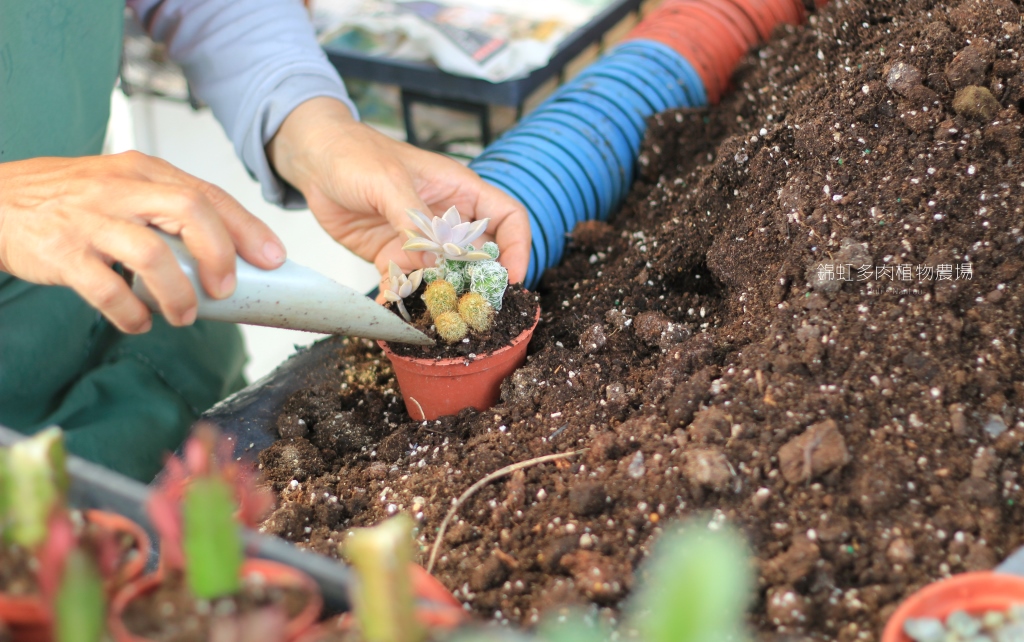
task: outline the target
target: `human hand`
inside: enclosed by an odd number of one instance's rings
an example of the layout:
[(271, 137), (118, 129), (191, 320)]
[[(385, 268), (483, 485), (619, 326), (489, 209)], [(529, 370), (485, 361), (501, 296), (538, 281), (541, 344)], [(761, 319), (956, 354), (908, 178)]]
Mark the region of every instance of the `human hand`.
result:
[(236, 252), (253, 265), (267, 270), (279, 267), (285, 260), (285, 247), (269, 228), (218, 187), (190, 175), (161, 160), (135, 152), (79, 158), (46, 158), (0, 163), (0, 269), (34, 284), (69, 286), (125, 333), (147, 332), (152, 323), (149, 311), (111, 266), (118, 261), (145, 281), (168, 321), (174, 325), (188, 325), (195, 321), (198, 302), (194, 288), (178, 265), (168, 245), (148, 225), (181, 237), (198, 263), (201, 283), (211, 297), (224, 298), (234, 292)]
[(508, 269), (510, 282), (523, 281), (528, 267), (531, 237), (527, 213), (520, 203), (454, 160), (389, 138), (356, 121), (341, 102), (328, 98), (316, 98), (302, 104), (288, 116), (266, 150), (279, 175), (302, 192), (319, 223), (333, 238), (364, 259), (373, 262), (384, 278), (390, 261), (395, 261), (405, 273), (428, 265), (422, 253), (408, 254), (400, 248), (407, 239), (403, 229), (415, 229), (405, 211), (409, 208), (439, 215), (454, 205), (465, 220), (492, 219), (482, 240), (495, 240), (501, 249), (501, 263)]

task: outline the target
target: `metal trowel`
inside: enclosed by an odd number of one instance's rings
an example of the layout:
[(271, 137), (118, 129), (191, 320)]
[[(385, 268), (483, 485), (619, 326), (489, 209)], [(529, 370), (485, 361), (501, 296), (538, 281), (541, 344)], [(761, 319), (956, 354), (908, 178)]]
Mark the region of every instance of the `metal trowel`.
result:
[[(168, 244), (197, 294), (198, 302), (197, 318), (202, 319), (331, 334), (342, 334), (364, 338), (422, 345), (433, 345), (433, 340), (370, 298), (315, 271), (288, 260), (279, 268), (272, 270), (259, 269), (240, 258), (236, 259), (237, 288), (231, 297), (219, 300), (208, 297), (199, 280), (197, 263), (180, 238), (156, 231)], [(152, 310), (159, 313), (159, 306), (141, 278), (135, 277), (132, 290)]]

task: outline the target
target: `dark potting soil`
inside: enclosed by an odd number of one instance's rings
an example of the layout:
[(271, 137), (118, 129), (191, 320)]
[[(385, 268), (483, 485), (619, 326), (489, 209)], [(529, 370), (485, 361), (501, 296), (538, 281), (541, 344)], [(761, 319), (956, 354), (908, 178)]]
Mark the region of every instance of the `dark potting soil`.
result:
[[(30, 596), (39, 594), (39, 585), (37, 579), (38, 562), (33, 554), (23, 547), (12, 544), (0, 544), (0, 593), (15, 596)], [(97, 546), (97, 527), (89, 522), (85, 522), (78, 511), (73, 511), (73, 523), (80, 525), (78, 535), (81, 546), (87, 550), (94, 550)], [(119, 555), (118, 569), (132, 560), (141, 553), (137, 550), (138, 542), (130, 533), (118, 533), (117, 548)], [(148, 555), (148, 550), (143, 553)]]
[(1020, 8), (1008, 0), (849, 0), (825, 6), (805, 27), (781, 29), (771, 43), (747, 58), (723, 104), (707, 112), (672, 111), (653, 117), (629, 201), (610, 221), (577, 227), (562, 266), (548, 272), (539, 289), (543, 314), (526, 365), (507, 381), (498, 407), (424, 423), (409, 420), (387, 363), (370, 345), (353, 341), (338, 358), (339, 385), (322, 402), (344, 414), (372, 405), (376, 416), (360, 416), (362, 446), (334, 451), (300, 437), (264, 452), (264, 469), (282, 501), (263, 528), (330, 555), (348, 527), (374, 524), (401, 510), (418, 519), (422, 563), (455, 496), (501, 466), (546, 454), (587, 448), (582, 456), (534, 467), (488, 485), (464, 504), (444, 540), (435, 574), (481, 617), (528, 625), (557, 604), (585, 602), (613, 608), (627, 595), (636, 569), (669, 519), (691, 516), (734, 523), (746, 534), (757, 557), (757, 592), (750, 623), (762, 640), (874, 640), (901, 599), (926, 583), (962, 571), (991, 568), (1024, 541), (1020, 476), (1024, 471), (1024, 364), (1020, 342), (1024, 289), (1024, 172), (1021, 157), (1024, 93)]
[[(502, 297), (502, 309), (496, 313), (493, 327), (488, 333), (478, 333), (471, 330), (466, 338), (454, 344), (447, 344), (438, 337), (421, 296), (422, 292), (415, 293), (404, 302), (415, 326), (436, 342), (434, 346), (421, 346), (406, 344), (388, 344), (391, 350), (401, 356), (420, 358), (446, 359), (466, 357), (471, 354), (482, 355), (506, 346), (515, 338), (531, 326), (534, 320), (538, 303), (537, 295), (524, 289), (521, 284), (510, 284)], [(398, 315), (397, 307), (391, 302), (386, 306)]]
[(4, 544), (0, 548), (0, 593), (15, 596), (27, 596), (39, 594), (39, 587), (36, 576), (36, 562), (33, 555), (26, 549), (20, 546)]
[[(282, 609), (289, 620), (298, 615), (307, 604), (308, 595), (301, 590), (267, 585), (247, 579), (239, 595), (211, 601), (198, 600), (192, 596), (179, 575), (167, 580), (156, 590), (129, 603), (122, 617), (126, 628), (135, 635), (156, 642), (205, 642), (218, 637), (211, 635), (211, 627), (215, 618), (235, 619), (244, 623), (245, 617), (263, 609), (274, 608)], [(271, 637), (264, 637), (269, 642), (275, 642)], [(236, 639), (232, 634), (224, 639)]]

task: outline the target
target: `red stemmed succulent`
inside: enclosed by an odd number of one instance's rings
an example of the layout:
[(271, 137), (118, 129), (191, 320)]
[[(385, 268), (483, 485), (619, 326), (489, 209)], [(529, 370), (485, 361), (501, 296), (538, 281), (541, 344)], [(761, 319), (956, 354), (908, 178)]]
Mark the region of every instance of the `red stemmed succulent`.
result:
[[(160, 484), (152, 493), (147, 507), (150, 518), (161, 539), (161, 564), (164, 571), (196, 575), (208, 563), (189, 562), (189, 552), (196, 556), (204, 552), (213, 554), (209, 535), (219, 535), (218, 541), (230, 549), (221, 561), (226, 564), (241, 554), (240, 543), (235, 542), (238, 526), (255, 527), (272, 507), (273, 497), (258, 486), (256, 476), (232, 457), (233, 447), (231, 441), (210, 424), (199, 424), (183, 449), (183, 457), (169, 457)], [(194, 592), (201, 593), (218, 592), (211, 587), (207, 592), (190, 581)], [(213, 524), (220, 524), (220, 528), (214, 529)]]
[[(80, 534), (66, 511), (59, 510), (54, 512), (48, 523), (48, 535), (37, 554), (38, 565), (37, 578), (41, 592), (48, 602), (52, 602), (60, 589), (69, 557), (77, 550), (85, 548)], [(108, 582), (114, 582), (120, 563), (120, 551), (114, 534), (102, 529), (96, 529), (90, 539), (88, 549), (84, 551), (92, 557), (101, 576)]]

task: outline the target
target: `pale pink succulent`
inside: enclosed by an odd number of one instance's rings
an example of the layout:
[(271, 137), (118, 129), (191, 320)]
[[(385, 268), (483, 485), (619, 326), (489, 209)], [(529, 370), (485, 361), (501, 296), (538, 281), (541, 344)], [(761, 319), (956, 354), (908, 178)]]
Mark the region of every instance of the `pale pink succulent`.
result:
[(431, 252), (437, 256), (437, 266), (441, 266), (444, 260), (463, 261), (471, 261), (490, 260), (491, 256), (479, 250), (467, 249), (467, 245), (482, 235), (486, 229), (490, 219), (483, 219), (472, 222), (462, 222), (458, 210), (453, 206), (447, 210), (443, 216), (430, 219), (421, 212), (414, 210), (407, 210), (409, 217), (420, 232), (405, 230), (410, 239), (403, 244), (403, 250)]
[(389, 264), (389, 282), (388, 289), (383, 292), (385, 300), (396, 303), (399, 310), (405, 320), (411, 322), (411, 317), (404, 305), (404, 299), (417, 290), (422, 280), (423, 270), (417, 270), (407, 275), (403, 273), (397, 264), (392, 261)]

